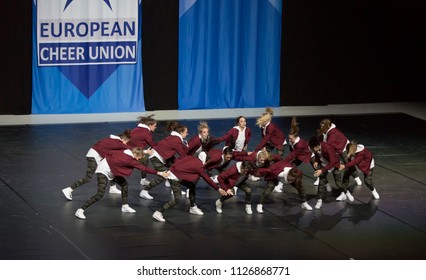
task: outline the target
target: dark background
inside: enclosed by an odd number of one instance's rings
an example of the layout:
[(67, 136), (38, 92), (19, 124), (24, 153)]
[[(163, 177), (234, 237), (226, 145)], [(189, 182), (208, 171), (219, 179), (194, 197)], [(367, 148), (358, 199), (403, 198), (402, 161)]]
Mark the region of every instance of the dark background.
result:
[[(295, 106), (358, 103), (425, 101), (424, 89), (425, 85), (426, 17), (426, 1), (414, 0), (403, 1), (399, 0), (283, 0), (283, 14), (281, 72), (281, 106)], [(178, 30), (178, 0), (143, 0), (142, 30), (143, 34), (143, 74), (146, 111), (158, 110), (177, 109)], [(0, 114), (31, 114), (31, 52), (32, 0), (19, 0), (2, 2), (1, 31), (3, 64), (1, 68), (1, 90)]]

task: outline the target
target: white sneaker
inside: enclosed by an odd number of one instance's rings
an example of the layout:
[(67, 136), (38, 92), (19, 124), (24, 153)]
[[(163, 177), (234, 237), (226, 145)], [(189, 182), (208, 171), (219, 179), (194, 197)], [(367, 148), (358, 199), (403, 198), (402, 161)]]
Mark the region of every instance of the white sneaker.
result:
[(379, 199), (380, 197), (377, 191), (376, 190), (375, 188), (372, 192), (373, 196), (375, 199)]
[(322, 206), (322, 199), (318, 199), (316, 205), (315, 204), (315, 209), (320, 209)]
[(161, 212), (157, 211), (155, 212), (154, 213), (152, 217), (158, 221), (160, 222), (164, 222), (166, 221), (163, 216)]
[(220, 214), (222, 213), (222, 203), (219, 198), (218, 201), (217, 199), (215, 203), (216, 207), (216, 212)]
[(238, 187), (234, 186), (233, 188), (234, 194), (235, 196), (237, 193)]
[(219, 183), (217, 177), (218, 179), (218, 175), (217, 175), (210, 177), (214, 183), (218, 184)]
[(62, 189), (62, 191), (65, 196), (68, 200), (72, 200), (72, 193), (73, 191), (71, 187), (67, 187), (67, 188)]
[(112, 185), (111, 187), (110, 185), (109, 193), (114, 194), (121, 194), (121, 190), (120, 190), (115, 186), (117, 185)]
[(261, 204), (257, 204), (256, 209), (258, 213), (263, 213), (263, 205)]
[(140, 185), (145, 186), (149, 185), (150, 181), (149, 180), (145, 178), (141, 178), (140, 183)]
[(245, 212), (249, 215), (252, 215), (253, 214), (252, 210), (252, 206), (250, 204), (246, 204), (245, 208)]
[(142, 190), (140, 193), (140, 197), (144, 198), (145, 199), (152, 200), (153, 198), (154, 197), (150, 196), (147, 190)]
[(346, 196), (344, 192), (340, 192), (342, 193), (336, 198), (336, 201), (341, 201), (346, 200), (347, 197)]
[(253, 175), (249, 175), (249, 178), (247, 178), (251, 181), (256, 182), (260, 180), (260, 177), (257, 177)]
[(167, 179), (165, 182), (165, 186), (167, 187), (171, 187), (170, 183)]
[(273, 190), (273, 192), (282, 193), (283, 191), (282, 192), (282, 187), (280, 185), (276, 185)]
[(84, 210), (80, 208), (75, 212), (75, 216), (80, 219), (85, 220), (86, 218), (86, 216), (84, 214)]
[(194, 207), (190, 207), (189, 213), (197, 215), (204, 215), (204, 214), (201, 209), (200, 209), (195, 205)]
[[(185, 192), (186, 191), (181, 190), (181, 194), (183, 197), (187, 196), (185, 197), (189, 197), (189, 191)], [(173, 189), (171, 189), (171, 195), (174, 195)]]
[(121, 211), (125, 213), (133, 213), (137, 212), (128, 205), (129, 204), (126, 204), (122, 205)]
[(362, 184), (362, 182), (360, 178), (358, 177), (357, 177), (353, 179), (355, 180), (355, 181), (358, 186), (361, 186)]
[(313, 210), (311, 206), (306, 202), (305, 202), (301, 204), (301, 208), (307, 210)]
[(318, 176), (314, 183), (314, 186), (318, 186), (319, 184), (319, 178)]
[(348, 190), (346, 193), (346, 195), (347, 199), (351, 202), (355, 201), (354, 200), (354, 197), (352, 195)]
[(332, 192), (332, 188), (329, 182), (328, 184), (327, 182), (326, 187), (327, 192)]

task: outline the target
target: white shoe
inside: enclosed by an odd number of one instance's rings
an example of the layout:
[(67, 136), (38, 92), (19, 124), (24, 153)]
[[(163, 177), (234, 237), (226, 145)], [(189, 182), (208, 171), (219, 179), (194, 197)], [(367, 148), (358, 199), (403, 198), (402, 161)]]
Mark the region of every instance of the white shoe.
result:
[[(186, 191), (181, 190), (181, 195), (185, 197), (185, 196), (188, 197), (189, 197), (189, 191), (185, 192)], [(174, 195), (173, 189), (171, 189), (171, 195)]]
[(157, 211), (155, 212), (154, 213), (152, 217), (158, 221), (160, 222), (164, 222), (166, 221), (163, 216), (161, 212)]
[(263, 213), (263, 205), (261, 204), (257, 204), (256, 209), (258, 213)]
[(319, 178), (318, 176), (314, 183), (314, 186), (318, 186), (319, 184)]
[(215, 203), (216, 207), (216, 212), (220, 214), (222, 213), (222, 203), (219, 198), (218, 201), (217, 199)]
[(253, 214), (252, 210), (252, 206), (249, 204), (248, 203), (245, 207), (245, 211), (248, 215), (252, 215)]
[(120, 190), (115, 186), (117, 185), (112, 185), (111, 187), (110, 185), (109, 193), (114, 194), (121, 194), (121, 190)]
[(315, 209), (320, 209), (322, 206), (322, 199), (318, 199), (316, 205), (315, 204)]
[(251, 181), (256, 182), (260, 180), (260, 177), (257, 177), (253, 175), (249, 175), (249, 178), (247, 178)]
[(140, 183), (140, 185), (145, 186), (149, 185), (150, 181), (149, 180), (145, 178), (141, 178)]
[(234, 194), (235, 196), (237, 193), (238, 187), (234, 186), (233, 188)]
[(165, 186), (167, 187), (171, 187), (170, 183), (167, 179), (165, 182)]
[(150, 196), (147, 190), (142, 190), (140, 193), (140, 197), (144, 198), (145, 199), (152, 200), (153, 198), (154, 197)]
[(346, 195), (347, 199), (351, 202), (355, 201), (354, 200), (354, 197), (352, 195), (348, 190), (346, 193)]
[(360, 178), (358, 177), (357, 177), (353, 179), (355, 180), (355, 181), (358, 186), (361, 186), (362, 184), (362, 182)]
[(71, 187), (67, 187), (67, 188), (62, 189), (62, 191), (65, 196), (68, 200), (72, 200), (72, 193), (73, 191)]
[(327, 182), (326, 187), (327, 192), (332, 192), (332, 188), (329, 182), (328, 184)]
[(133, 213), (137, 212), (128, 205), (129, 204), (126, 204), (122, 205), (121, 211), (125, 213)]
[(217, 175), (210, 177), (214, 183), (218, 184), (219, 183), (217, 177), (218, 179), (218, 175)]
[(275, 186), (273, 190), (273, 192), (282, 193), (283, 191), (282, 190), (282, 186), (280, 186), (279, 184)]
[(189, 213), (197, 215), (204, 215), (204, 214), (201, 209), (199, 209), (196, 205), (192, 207), (190, 207)]
[(77, 218), (85, 220), (86, 218), (86, 216), (84, 214), (84, 210), (80, 208), (75, 212), (75, 215)]
[(313, 210), (311, 206), (306, 202), (305, 202), (301, 204), (301, 208), (307, 210)]
[(375, 199), (379, 199), (380, 197), (377, 191), (376, 190), (375, 188), (372, 192), (373, 196)]
[(347, 197), (346, 196), (344, 192), (340, 192), (342, 193), (336, 198), (336, 201), (341, 201), (346, 200)]

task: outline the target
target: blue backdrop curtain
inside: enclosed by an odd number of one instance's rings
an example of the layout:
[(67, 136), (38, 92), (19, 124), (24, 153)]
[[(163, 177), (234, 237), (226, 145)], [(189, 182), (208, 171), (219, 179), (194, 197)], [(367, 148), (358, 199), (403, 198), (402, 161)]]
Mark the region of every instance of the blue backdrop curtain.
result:
[(179, 23), (178, 101), (179, 109), (232, 108), (279, 106), (280, 88), (280, 60), (281, 38), (282, 0), (180, 0)]
[(96, 113), (145, 111), (142, 76), (141, 20), (142, 10), (141, 0), (101, 0), (85, 1), (63, 0), (33, 0), (33, 15), (32, 110), (32, 114)]

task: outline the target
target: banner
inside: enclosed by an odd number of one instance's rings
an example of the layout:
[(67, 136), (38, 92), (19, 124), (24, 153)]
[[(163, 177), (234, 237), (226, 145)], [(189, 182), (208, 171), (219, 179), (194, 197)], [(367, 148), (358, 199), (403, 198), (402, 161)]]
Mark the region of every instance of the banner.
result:
[(141, 0), (33, 0), (33, 41), (32, 114), (95, 113), (126, 112), (146, 111), (143, 96), (141, 40)]
[(179, 109), (219, 108), (272, 107), (280, 105), (280, 64), (282, 17), (282, 0), (180, 0), (179, 15), (179, 44), (178, 99)]

